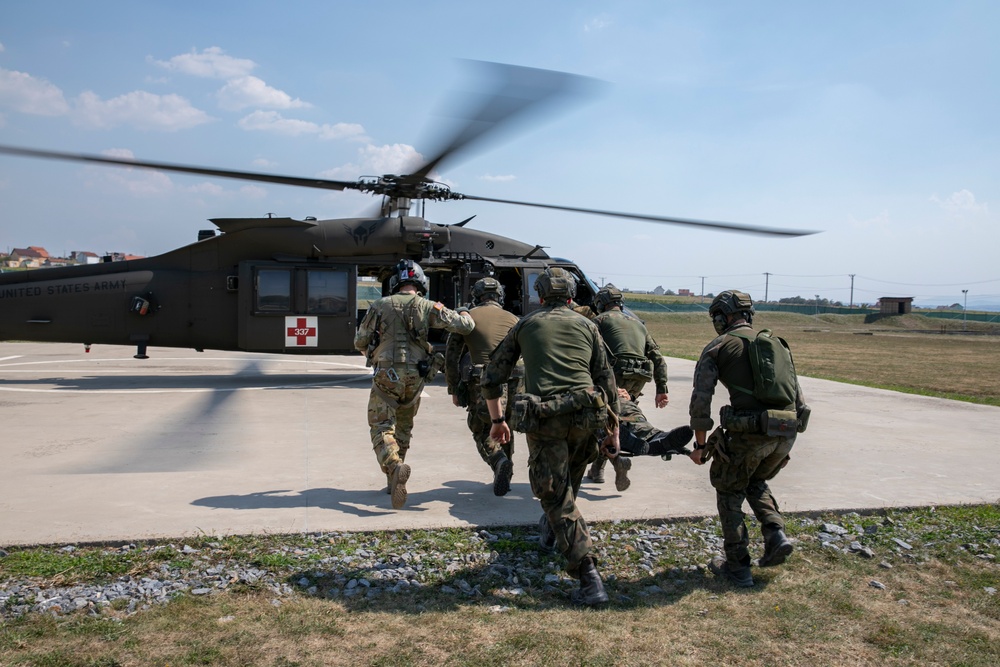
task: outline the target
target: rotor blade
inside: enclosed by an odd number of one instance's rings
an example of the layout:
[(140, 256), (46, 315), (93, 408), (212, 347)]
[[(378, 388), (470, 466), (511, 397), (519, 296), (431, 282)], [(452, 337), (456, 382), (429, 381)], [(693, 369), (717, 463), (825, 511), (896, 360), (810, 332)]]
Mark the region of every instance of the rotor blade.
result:
[(359, 189), (357, 182), (274, 175), (260, 173), (198, 167), (149, 161), (141, 161), (88, 154), (81, 154), (39, 150), (10, 146), (0, 145), (0, 153), (20, 156), (67, 161), (85, 162), (128, 167), (134, 167), (208, 176), (330, 190)]
[(744, 224), (649, 215), (546, 204), (466, 195), (460, 195), (461, 199), (500, 203), (574, 212), (588, 214), (631, 219), (657, 223), (683, 225), (718, 229), (724, 231), (764, 235), (793, 237), (809, 235), (819, 233), (819, 230), (802, 230), (782, 229)]
[(471, 80), (488, 83), (485, 90), (465, 94), (467, 100), (473, 100), (468, 106), (468, 111), (455, 116), (466, 121), (422, 167), (411, 174), (409, 178), (424, 179), (444, 161), (478, 140), (517, 119), (523, 119), (531, 111), (538, 111), (544, 104), (562, 100), (567, 101), (573, 95), (592, 91), (598, 82), (590, 78), (561, 72), (479, 61), (467, 61), (477, 70)]

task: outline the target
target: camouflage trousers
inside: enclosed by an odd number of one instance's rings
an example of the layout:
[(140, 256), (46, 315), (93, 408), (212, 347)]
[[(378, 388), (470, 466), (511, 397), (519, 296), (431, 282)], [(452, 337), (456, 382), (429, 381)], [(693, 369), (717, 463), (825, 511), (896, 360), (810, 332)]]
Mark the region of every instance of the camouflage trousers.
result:
[[(410, 443), (414, 419), (420, 404), (420, 397), (424, 384), (424, 380), (415, 369), (397, 368), (391, 374), (389, 368), (378, 368), (375, 373), (368, 405), (368, 420), (373, 447), (380, 467), (387, 475), (393, 464), (404, 461)], [(393, 381), (389, 375), (394, 375), (398, 378)]]
[(648, 422), (638, 405), (633, 401), (620, 400), (620, 445), (623, 450), (638, 455), (642, 455), (646, 453), (642, 448), (649, 449), (648, 442), (663, 432)]
[[(486, 400), (481, 393), (478, 380), (474, 379), (469, 381), (469, 399), (467, 423), (472, 434), (478, 451), (483, 461), (492, 467), (500, 452), (504, 453), (508, 459), (513, 460), (514, 445), (513, 432), (508, 443), (501, 445), (489, 436), (492, 424)], [(504, 386), (501, 403), (504, 407), (504, 413), (509, 422), (511, 414), (511, 407), (507, 398), (519, 392), (520, 379), (514, 379)]]
[(616, 383), (618, 388), (626, 390), (632, 398), (633, 401), (637, 401), (642, 391), (649, 381), (643, 378), (636, 378), (628, 379), (616, 377)]
[(539, 429), (525, 434), (529, 453), (528, 464), (531, 489), (538, 499), (556, 538), (556, 546), (568, 561), (567, 570), (571, 576), (578, 577), (581, 563), (585, 557), (592, 554), (593, 546), (587, 525), (575, 502), (585, 469), (598, 455), (598, 445), (594, 428), (580, 428), (575, 414), (571, 413), (540, 420)]
[(774, 477), (787, 462), (795, 438), (773, 437), (762, 435), (728, 432), (726, 450), (730, 458), (729, 463), (724, 462), (718, 454), (711, 461), (710, 478), (717, 495), (717, 506), (723, 531), (725, 555), (728, 561), (735, 566), (750, 566), (749, 538), (744, 518), (743, 503), (746, 499), (761, 526), (764, 540), (777, 529), (783, 530), (785, 525), (776, 500), (766, 482)]

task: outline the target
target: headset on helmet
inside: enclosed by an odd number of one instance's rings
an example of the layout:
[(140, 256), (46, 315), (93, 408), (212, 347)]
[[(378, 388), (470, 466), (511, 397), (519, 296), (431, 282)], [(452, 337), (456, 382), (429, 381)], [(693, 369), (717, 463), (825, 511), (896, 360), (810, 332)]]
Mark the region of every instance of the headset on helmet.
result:
[(398, 262), (390, 279), (390, 293), (394, 294), (398, 292), (402, 285), (408, 283), (416, 286), (420, 294), (425, 295), (428, 291), (428, 284), (427, 279), (421, 267), (416, 263), (408, 259), (403, 259)]
[(563, 268), (551, 267), (545, 269), (536, 279), (534, 287), (543, 303), (553, 298), (565, 301), (575, 297), (577, 284), (575, 276)]
[(717, 333), (721, 334), (728, 326), (728, 315), (740, 314), (748, 323), (752, 323), (752, 317), (755, 312), (750, 294), (735, 290), (726, 290), (716, 296), (710, 306), (709, 313)]
[(490, 299), (494, 300), (501, 305), (504, 303), (505, 291), (502, 285), (497, 279), (490, 277), (486, 277), (479, 280), (473, 285), (472, 292), (473, 301), (477, 305), (484, 303)]
[(595, 296), (595, 305), (598, 313), (604, 312), (610, 308), (616, 306), (621, 306), (623, 303), (623, 295), (621, 291), (616, 288), (613, 284), (608, 284), (600, 289)]

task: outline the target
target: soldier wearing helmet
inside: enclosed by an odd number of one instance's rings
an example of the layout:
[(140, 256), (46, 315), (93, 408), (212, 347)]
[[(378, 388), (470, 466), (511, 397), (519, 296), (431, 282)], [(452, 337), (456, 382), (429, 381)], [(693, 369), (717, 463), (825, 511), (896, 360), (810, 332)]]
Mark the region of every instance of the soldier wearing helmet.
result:
[[(477, 281), (472, 287), (473, 307), (468, 313), (475, 322), (475, 329), (469, 334), (451, 333), (448, 338), (445, 355), (445, 377), (454, 405), (468, 408), (467, 423), (481, 457), (493, 471), (493, 493), (499, 497), (509, 493), (513, 469), (513, 439), (502, 445), (490, 436), (491, 420), (486, 401), (480, 389), (480, 378), (492, 352), (517, 322), (519, 317), (504, 309), (504, 288), (498, 280), (492, 277), (486, 277)], [(520, 372), (515, 372), (508, 383), (502, 387), (501, 401), (506, 419), (510, 417), (510, 404), (508, 399), (517, 393), (520, 380)]]
[(419, 407), (424, 382), (440, 368), (428, 339), (429, 329), (436, 328), (465, 334), (472, 331), (476, 325), (467, 313), (461, 314), (422, 297), (428, 290), (427, 279), (421, 267), (411, 260), (401, 260), (394, 268), (389, 280), (391, 294), (372, 303), (359, 326), (354, 342), (355, 348), (367, 357), (369, 365), (374, 367), (373, 383), (368, 406), (368, 420), (374, 450), (381, 469), (386, 475), (393, 508), (399, 509), (404, 505), (407, 497), (406, 483), (410, 475), (410, 466), (404, 462), (410, 444), (413, 421)]
[[(575, 602), (594, 606), (608, 601), (599, 572), (587, 525), (575, 503), (584, 471), (599, 453), (597, 430), (607, 428), (609, 413), (618, 414), (618, 392), (597, 325), (568, 307), (576, 292), (576, 278), (563, 268), (547, 268), (537, 279), (535, 285), (543, 306), (518, 321), (494, 351), (480, 381), (493, 424), (490, 436), (502, 444), (509, 440), (512, 428), (526, 433), (530, 485), (544, 512), (539, 523), (539, 546), (550, 551), (554, 546), (566, 557), (568, 573), (580, 580), (580, 588), (573, 593)], [(524, 361), (524, 392), (514, 397), (511, 423), (508, 427), (501, 400), (503, 388), (521, 357)], [(607, 448), (617, 450), (617, 429), (613, 430)]]
[[(631, 401), (637, 402), (642, 390), (648, 382), (653, 381), (656, 389), (654, 403), (657, 408), (664, 408), (669, 402), (666, 363), (655, 340), (650, 336), (643, 322), (633, 315), (623, 311), (623, 293), (611, 283), (600, 289), (594, 298), (594, 305), (598, 313), (594, 319), (612, 355), (616, 382), (619, 388), (627, 390)], [(615, 484), (618, 491), (625, 491), (630, 485), (628, 474), (632, 461), (623, 457), (616, 457), (612, 462), (615, 472)], [(591, 481), (599, 484), (604, 482), (604, 468), (608, 459), (602, 455), (593, 464), (586, 475)]]
[[(753, 586), (748, 534), (742, 508), (744, 501), (748, 502), (760, 525), (765, 544), (764, 552), (757, 565), (766, 567), (782, 564), (794, 549), (784, 533), (785, 523), (767, 483), (788, 463), (796, 433), (795, 429), (776, 435), (769, 425), (778, 412), (755, 395), (755, 376), (751, 361), (750, 347), (753, 336), (752, 321), (755, 311), (749, 294), (735, 290), (726, 290), (715, 297), (708, 311), (718, 336), (705, 347), (695, 368), (694, 387), (689, 408), (690, 424), (695, 433), (696, 445), (689, 457), (700, 466), (712, 455), (710, 479), (715, 490), (724, 539), (725, 558), (715, 559), (710, 566), (713, 572), (740, 587)], [(714, 424), (711, 409), (712, 398), (718, 381), (729, 390), (729, 405), (722, 408), (719, 428), (709, 437)], [(794, 402), (778, 407), (793, 421), (807, 411), (798, 381), (793, 379)]]

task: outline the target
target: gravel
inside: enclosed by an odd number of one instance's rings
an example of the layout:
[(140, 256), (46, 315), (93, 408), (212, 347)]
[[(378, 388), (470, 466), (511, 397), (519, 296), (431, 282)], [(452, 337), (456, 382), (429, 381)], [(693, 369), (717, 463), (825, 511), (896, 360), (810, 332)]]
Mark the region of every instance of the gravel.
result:
[[(4, 577), (0, 582), (0, 618), (14, 618), (32, 612), (59, 616), (72, 613), (129, 615), (163, 604), (180, 595), (213, 596), (237, 588), (264, 592), (276, 607), (294, 596), (311, 596), (352, 602), (373, 601), (388, 596), (411, 596), (418, 605), (431, 594), (446, 600), (467, 600), (486, 597), (510, 604), (525, 596), (566, 598), (578, 583), (566, 575), (562, 556), (539, 553), (534, 527), (499, 528), (382, 533), (325, 533), (261, 539), (252, 555), (234, 558), (232, 545), (221, 541), (196, 542), (197, 546), (174, 542), (110, 547), (55, 546), (52, 551), (72, 554), (79, 550), (108, 556), (129, 554), (136, 566), (130, 575), (102, 577), (60, 585), (60, 577)], [(716, 517), (659, 524), (626, 522), (601, 523), (591, 529), (602, 573), (613, 595), (623, 602), (647, 596), (678, 593), (695, 578), (704, 578), (707, 563), (722, 551), (721, 531)], [(853, 512), (839, 517), (839, 524), (802, 517), (788, 519), (792, 543), (815, 544), (845, 557), (881, 560), (882, 568), (891, 568), (890, 559), (920, 559), (921, 540), (915, 535), (883, 540), (881, 549), (872, 547), (878, 535), (899, 529), (888, 519), (880, 526), (861, 526), (861, 517)], [(961, 548), (993, 564), (1000, 545), (1000, 532), (988, 543), (964, 543)], [(750, 520), (751, 552), (761, 552), (759, 528)], [(9, 553), (0, 551), (0, 572)], [(506, 604), (493, 605), (501, 612), (511, 608)]]

